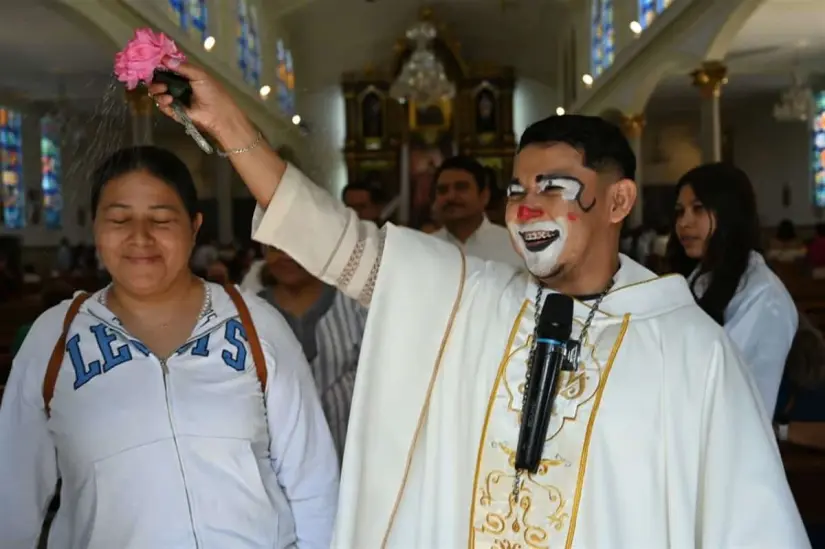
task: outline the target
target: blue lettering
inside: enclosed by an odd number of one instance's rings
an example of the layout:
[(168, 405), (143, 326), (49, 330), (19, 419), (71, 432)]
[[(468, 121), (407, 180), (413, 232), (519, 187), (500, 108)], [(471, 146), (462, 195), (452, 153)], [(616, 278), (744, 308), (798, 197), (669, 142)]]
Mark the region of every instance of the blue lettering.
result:
[(195, 341), (194, 346), (192, 349), (191, 354), (192, 356), (207, 357), (209, 356), (209, 344), (210, 334), (206, 334)]
[(149, 349), (142, 342), (132, 339), (134, 340), (130, 340), (130, 343), (141, 353), (145, 356), (149, 356), (151, 353)]
[(92, 362), (87, 368), (83, 359), (79, 346), (80, 338), (79, 334), (76, 334), (67, 341), (66, 348), (75, 373), (76, 378), (74, 384), (74, 389), (76, 390), (101, 373), (101, 369), (99, 361)]
[(225, 338), (228, 343), (237, 349), (234, 354), (228, 350), (222, 350), (221, 357), (226, 365), (238, 371), (244, 371), (247, 353), (246, 348), (243, 343), (238, 337), (239, 336), (245, 340), (247, 339), (243, 325), (238, 320), (233, 318), (226, 323), (225, 328)]
[[(121, 364), (132, 360), (132, 355), (128, 345), (126, 344), (119, 346), (113, 353), (112, 344), (117, 339), (114, 333), (104, 324), (98, 324), (89, 329), (94, 335), (103, 360), (102, 371), (106, 372)], [(89, 368), (100, 368), (100, 361), (95, 361), (89, 364)]]

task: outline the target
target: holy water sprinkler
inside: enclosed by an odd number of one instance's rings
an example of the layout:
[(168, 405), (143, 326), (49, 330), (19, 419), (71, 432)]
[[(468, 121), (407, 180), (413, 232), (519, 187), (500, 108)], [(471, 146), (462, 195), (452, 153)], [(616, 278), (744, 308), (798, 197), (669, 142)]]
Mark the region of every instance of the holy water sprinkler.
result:
[(206, 154), (210, 154), (215, 150), (199, 131), (186, 113), (185, 108), (191, 106), (192, 90), (189, 80), (174, 71), (176, 67), (186, 60), (185, 55), (179, 50), (174, 42), (163, 33), (156, 33), (149, 28), (136, 29), (133, 39), (128, 42), (124, 49), (115, 55), (114, 73), (118, 80), (124, 83), (128, 90), (133, 90), (140, 86), (146, 87), (153, 82), (160, 82), (167, 85), (167, 92), (174, 100), (170, 107), (178, 120), (184, 127), (186, 132)]

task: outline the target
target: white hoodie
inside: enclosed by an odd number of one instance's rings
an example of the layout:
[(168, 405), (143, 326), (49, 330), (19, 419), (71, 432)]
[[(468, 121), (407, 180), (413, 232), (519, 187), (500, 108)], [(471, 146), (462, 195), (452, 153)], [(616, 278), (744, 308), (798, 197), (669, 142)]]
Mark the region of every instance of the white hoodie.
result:
[(32, 549), (36, 544), (43, 518), (58, 478), (62, 478), (61, 504), (49, 534), (49, 549), (278, 549), (290, 547), (326, 549), (330, 542), (338, 490), (337, 457), (302, 349), (280, 313), (255, 296), (244, 295), (267, 358), (268, 384), (263, 396), (243, 327), (228, 294), (219, 286), (212, 284), (212, 308), (197, 325), (189, 341), (164, 362), (127, 334), (95, 294), (83, 304), (68, 333), (67, 350), (56, 384), (50, 416), (45, 415), (42, 390), (47, 361), (60, 334), (69, 301), (56, 306), (38, 318), (15, 359), (0, 411), (0, 548), (5, 549)]

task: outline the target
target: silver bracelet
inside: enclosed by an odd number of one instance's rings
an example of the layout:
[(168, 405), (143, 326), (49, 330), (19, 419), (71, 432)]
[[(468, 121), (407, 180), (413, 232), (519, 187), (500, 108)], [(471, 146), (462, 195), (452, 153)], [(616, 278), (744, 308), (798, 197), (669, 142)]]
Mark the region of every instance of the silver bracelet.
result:
[(254, 141), (248, 146), (242, 148), (230, 149), (225, 151), (217, 150), (216, 153), (221, 157), (227, 157), (233, 155), (249, 152), (253, 150), (260, 145), (263, 139), (263, 135), (259, 131)]

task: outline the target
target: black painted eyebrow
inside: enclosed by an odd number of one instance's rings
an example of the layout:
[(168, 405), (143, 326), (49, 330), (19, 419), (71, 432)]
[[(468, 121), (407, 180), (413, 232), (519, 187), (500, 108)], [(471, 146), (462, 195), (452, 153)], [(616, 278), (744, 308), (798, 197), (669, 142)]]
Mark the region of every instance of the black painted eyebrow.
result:
[(575, 181), (581, 184), (583, 183), (576, 177), (566, 173), (554, 172), (549, 172), (551, 173), (540, 174), (536, 176), (536, 183), (539, 183), (555, 179), (565, 179)]

